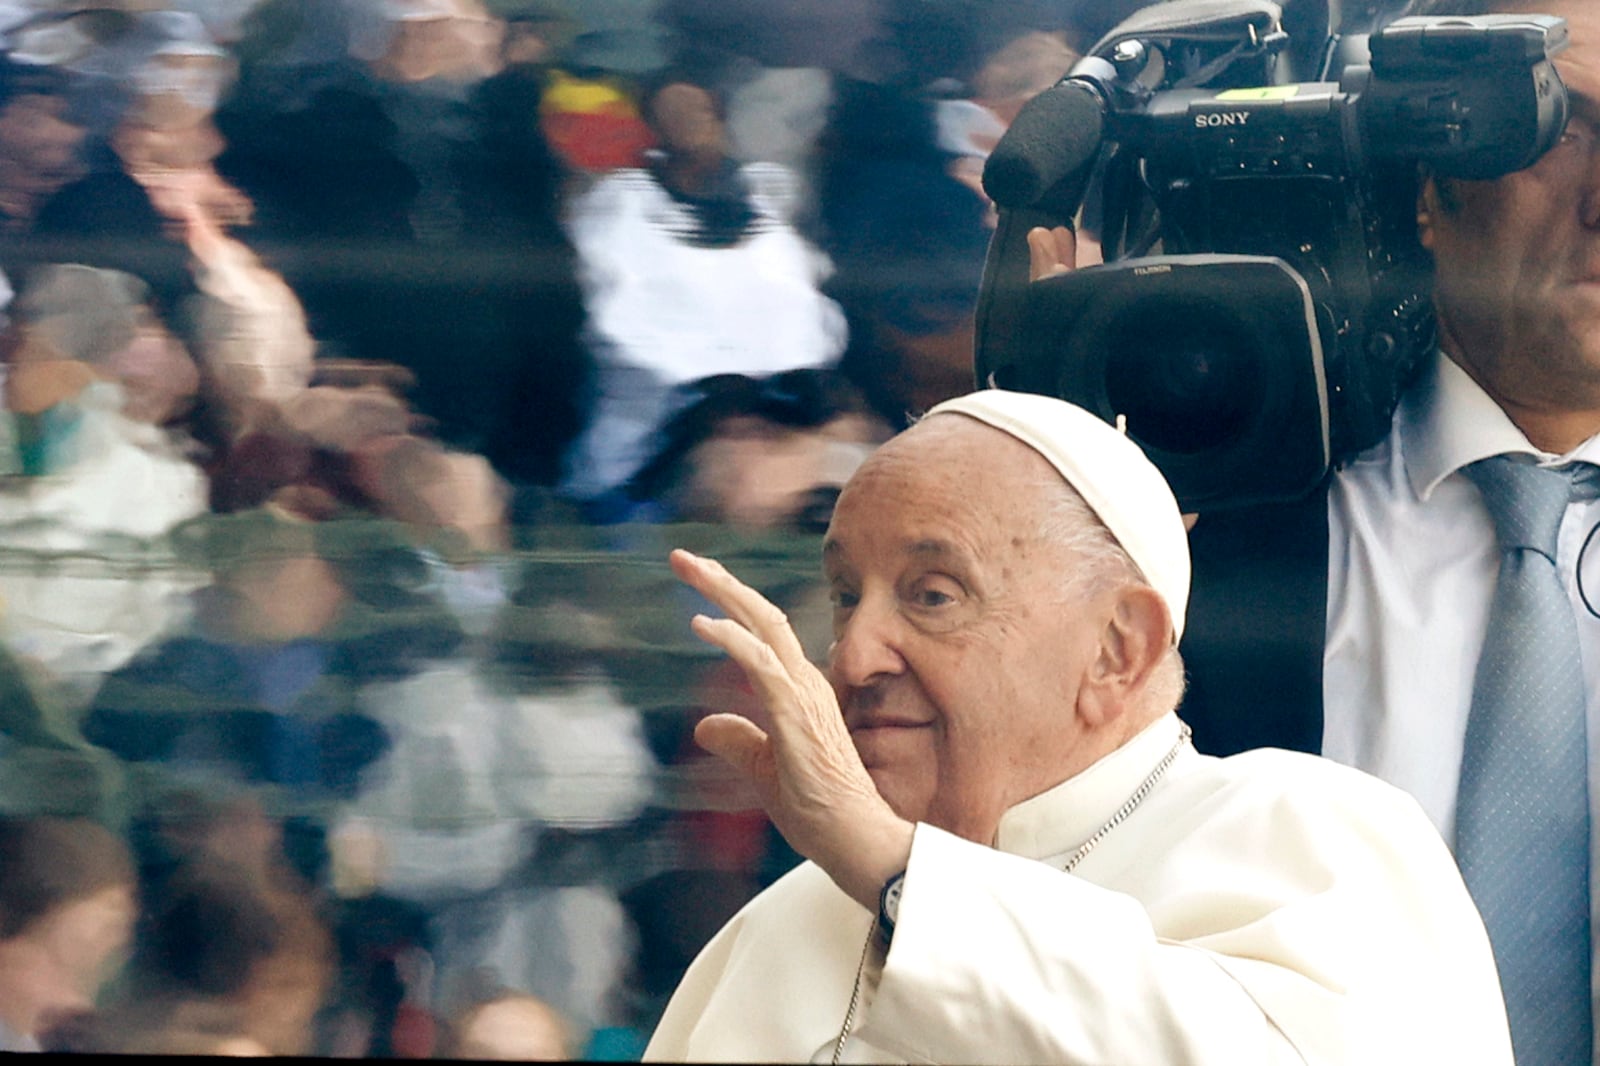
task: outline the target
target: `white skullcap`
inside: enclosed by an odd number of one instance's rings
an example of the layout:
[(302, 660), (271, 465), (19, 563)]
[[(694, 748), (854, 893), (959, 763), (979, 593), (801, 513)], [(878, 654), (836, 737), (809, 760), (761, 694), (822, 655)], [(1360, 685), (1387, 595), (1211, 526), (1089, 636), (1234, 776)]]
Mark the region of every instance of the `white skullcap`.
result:
[(1182, 635), (1190, 581), (1190, 559), (1187, 534), (1176, 499), (1162, 474), (1134, 441), (1092, 413), (1063, 400), (1042, 395), (989, 388), (940, 403), (927, 412), (928, 416), (951, 413), (966, 415), (1014, 437), (1044, 457), (1081, 496), (1167, 604), (1173, 623), (1175, 640)]

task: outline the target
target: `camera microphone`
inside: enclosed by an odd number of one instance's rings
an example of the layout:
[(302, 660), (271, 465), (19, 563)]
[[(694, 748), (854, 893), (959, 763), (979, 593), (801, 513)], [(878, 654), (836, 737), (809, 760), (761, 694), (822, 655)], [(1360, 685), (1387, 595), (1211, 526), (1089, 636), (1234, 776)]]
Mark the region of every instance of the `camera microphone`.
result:
[[(1105, 104), (1098, 90), (1086, 81), (1069, 78), (1035, 96), (1024, 105), (988, 157), (982, 176), (983, 189), (1000, 209), (1018, 209), (1033, 206), (1065, 179), (1080, 173), (1086, 184), (1090, 167), (1100, 149), (1105, 118)], [(1083, 190), (1078, 188), (1075, 199), (1081, 199)], [(1069, 208), (1076, 211), (1076, 201)]]

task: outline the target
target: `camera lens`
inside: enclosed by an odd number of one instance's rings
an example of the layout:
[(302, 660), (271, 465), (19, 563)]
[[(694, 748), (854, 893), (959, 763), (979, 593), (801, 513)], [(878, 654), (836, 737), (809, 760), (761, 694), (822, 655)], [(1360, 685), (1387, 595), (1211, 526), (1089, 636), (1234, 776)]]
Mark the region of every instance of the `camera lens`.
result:
[(1226, 445), (1242, 437), (1261, 401), (1262, 376), (1259, 352), (1239, 324), (1203, 305), (1164, 302), (1157, 306), (1137, 305), (1112, 325), (1105, 374), (1106, 395), (1114, 412), (1127, 417), (1129, 435), (1147, 446), (1176, 454), (1195, 454)]

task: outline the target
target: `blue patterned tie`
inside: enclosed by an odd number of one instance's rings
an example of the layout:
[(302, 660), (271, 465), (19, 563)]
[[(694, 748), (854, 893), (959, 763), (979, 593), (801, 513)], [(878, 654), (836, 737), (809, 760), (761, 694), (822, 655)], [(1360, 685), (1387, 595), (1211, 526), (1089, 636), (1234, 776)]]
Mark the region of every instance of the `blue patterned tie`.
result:
[(1463, 755), (1457, 813), (1456, 856), (1488, 929), (1504, 990), (1518, 1066), (1587, 1066), (1592, 1060), (1589, 815), (1584, 687), (1574, 613), (1555, 562), (1557, 530), (1573, 489), (1570, 476), (1504, 455), (1474, 463), (1463, 472), (1478, 485), (1496, 528), (1502, 554), (1488, 629), (1477, 671)]

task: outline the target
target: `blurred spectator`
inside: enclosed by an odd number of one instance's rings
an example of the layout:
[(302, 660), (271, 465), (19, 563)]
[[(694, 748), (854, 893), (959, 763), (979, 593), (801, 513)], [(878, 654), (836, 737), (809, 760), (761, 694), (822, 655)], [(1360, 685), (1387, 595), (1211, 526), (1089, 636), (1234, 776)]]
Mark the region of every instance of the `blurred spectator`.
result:
[[(657, 786), (654, 760), (642, 737), (638, 713), (624, 702), (591, 653), (577, 651), (579, 602), (557, 610), (549, 644), (530, 649), (536, 665), (521, 678), (460, 659), (436, 661), (409, 677), (367, 687), (362, 701), (395, 738), (391, 750), (363, 775), (361, 792), (341, 809), (333, 835), (334, 885), (348, 899), (374, 895), (402, 901), (420, 915), (432, 965), (425, 1005), (435, 1009), (486, 978), (494, 984), (543, 997), (570, 1019), (576, 1033), (615, 1023), (612, 1001), (633, 950), (628, 928), (611, 886), (624, 857), (612, 851), (590, 868), (552, 862), (547, 845), (577, 839), (625, 839), (613, 831), (637, 818)], [(587, 580), (569, 568), (568, 580)]]
[(825, 246), (840, 269), (829, 288), (850, 314), (850, 345), (841, 366), (871, 398), (872, 406), (898, 428), (937, 402), (972, 390), (976, 301), (993, 221), (992, 209), (979, 184), (983, 162), (1022, 102), (1063, 75), (1076, 57), (1060, 32), (1048, 29), (1060, 21), (1026, 4), (999, 13), (989, 4), (946, 0), (930, 4), (898, 4), (887, 42), (894, 59), (881, 80), (846, 79), (837, 84), (835, 106), (820, 150), (819, 185)]
[(574, 192), (586, 187), (596, 175), (615, 169), (639, 166), (657, 139), (639, 111), (625, 82), (611, 76), (582, 77), (560, 70), (552, 70), (539, 99), (540, 126), (552, 149), (573, 174), (567, 185)]
[[(670, 541), (749, 563), (817, 655), (828, 639), (827, 599), (809, 567), (837, 485), (904, 415), (970, 383), (971, 305), (988, 230), (974, 175), (1010, 115), (1066, 55), (1035, 5), (962, 0), (17, 0), (0, 14), (0, 306), (16, 286), (0, 417), (0, 587), (9, 657), (0, 653), (0, 810), (127, 817), (152, 916), (139, 971), (114, 1013), (80, 1014), (30, 1034), (53, 1049), (154, 1054), (493, 1055), (505, 1035), (559, 1015), (558, 1056), (637, 1057), (658, 1001), (713, 928), (795, 860), (757, 807), (698, 757), (691, 728), (709, 710), (758, 711), (747, 686), (686, 635), (682, 620), (698, 608), (659, 563)], [(508, 499), (553, 500), (512, 557)], [(477, 988), (474, 1011), (434, 1034), (435, 1022)], [(609, 527), (562, 526), (576, 500)], [(13, 878), (0, 852), (0, 901)]]
[(38, 1051), (41, 1034), (70, 1015), (92, 1009), (101, 985), (110, 977), (131, 934), (137, 912), (136, 877), (131, 859), (122, 841), (103, 827), (85, 820), (0, 817), (0, 989), (0, 1051)]
[[(103, 671), (116, 668), (182, 613), (182, 596), (200, 581), (150, 542), (205, 509), (205, 477), (190, 455), (192, 441), (174, 423), (191, 408), (200, 378), (188, 352), (152, 312), (148, 287), (128, 274), (78, 265), (47, 265), (35, 270), (13, 306), (14, 320), (6, 334), (4, 418), (14, 449), (6, 465), (23, 476), (0, 485), (0, 519), (9, 549), (39, 552), (85, 551), (110, 557), (105, 565), (70, 572), (25, 565), (0, 574), (0, 592), (7, 602), (6, 641), (21, 654), (40, 664), (82, 700)], [(118, 572), (113, 559), (143, 567), (133, 573)]]
[(185, 205), (195, 202), (224, 225), (248, 222), (253, 207), (245, 196), (218, 176), (211, 164), (222, 142), (211, 120), (217, 101), (233, 77), (234, 61), (212, 41), (203, 21), (190, 13), (136, 4), (137, 10), (62, 10), (42, 14), (26, 27), (36, 35), (50, 35), (51, 46), (32, 59), (65, 80), (73, 118), (88, 127), (89, 138), (78, 153), (87, 166), (39, 205), (23, 235), (14, 236), (11, 252), (14, 262), (72, 261), (134, 273), (151, 287), (153, 309), (174, 325), (179, 304), (195, 290), (184, 239)]
[(165, 881), (133, 961), (133, 978), (110, 1013), (122, 1023), (120, 1051), (149, 1050), (192, 1042), (198, 1036), (246, 1041), (274, 1055), (305, 1055), (317, 1048), (316, 1019), (331, 989), (335, 963), (330, 933), (309, 896), (284, 877), (263, 878), (263, 873), (211, 855), (182, 866)]
[[(840, 268), (829, 288), (850, 315), (850, 346), (839, 367), (867, 394), (876, 410), (898, 428), (939, 401), (973, 389), (974, 310), (988, 240), (987, 205), (949, 171), (953, 156), (936, 148), (933, 112), (929, 105), (885, 98), (880, 87), (845, 86), (829, 135), (832, 147), (823, 165), (821, 195), (828, 247)], [(882, 152), (875, 145), (883, 123), (896, 123), (925, 137), (903, 157)]]
[(459, 1011), (450, 1023), (451, 1038), (447, 1047), (448, 1057), (500, 1061), (564, 1061), (572, 1059), (580, 1049), (576, 1044), (569, 1023), (547, 1002), (535, 996), (502, 990)]
[(185, 347), (152, 312), (149, 287), (133, 275), (76, 264), (46, 265), (34, 270), (13, 307), (16, 322), (7, 354), (6, 394), (9, 407), (17, 416), (24, 471), (36, 476), (56, 473), (69, 464), (61, 459), (73, 450), (69, 442), (51, 438), (37, 420), (61, 404), (73, 402), (96, 382), (113, 382), (120, 395), (119, 413), (130, 421), (160, 428), (174, 423), (190, 409), (199, 386), (199, 373)]
[[(25, 66), (8, 58), (0, 62), (0, 227), (8, 247), (17, 233), (29, 230), (40, 208), (56, 191), (84, 174), (87, 169), (82, 147), (89, 131), (85, 122), (72, 108), (69, 97), (70, 79), (66, 73), (51, 67)], [(16, 272), (8, 256), (7, 272)]]
[(805, 234), (812, 235), (817, 219), (815, 172), (817, 142), (826, 127), (834, 97), (833, 82), (836, 74), (866, 78), (882, 74), (876, 56), (886, 4), (883, 0), (834, 0), (824, 5), (805, 0), (662, 0), (660, 18), (673, 29), (682, 52), (697, 56), (715, 56), (736, 74), (728, 90), (727, 121), (730, 155), (739, 161), (781, 164), (798, 179), (792, 220)]
[(1006, 42), (985, 58), (963, 95), (937, 101), (938, 143), (956, 156), (949, 165), (951, 175), (966, 184), (987, 204), (988, 198), (981, 186), (982, 169), (987, 157), (1026, 102), (1061, 79), (1080, 57), (1067, 43), (1063, 34), (1029, 29)]
[(255, 23), (258, 35), (276, 34), (286, 43), (240, 42), (247, 60), (216, 121), (228, 144), (217, 166), (257, 204), (251, 242), (299, 295), (324, 355), (402, 365), (415, 376), (412, 399), (436, 436), (452, 447), (484, 455), (512, 479), (545, 484), (555, 479), (560, 455), (583, 423), (587, 365), (576, 339), (583, 315), (570, 245), (559, 225), (557, 201), (562, 175), (527, 107), (528, 89), (500, 55), (502, 24), (474, 0), (390, 3), (373, 0), (272, 0)]
[(191, 95), (214, 98), (220, 84), (202, 56), (216, 61), (225, 58), (205, 20), (164, 0), (69, 0), (34, 4), (30, 14), (5, 34), (8, 53), (22, 64), (55, 67), (72, 76), (74, 101), (97, 140), (104, 140), (128, 99), (153, 84), (180, 89)]
[(274, 817), (285, 819), (286, 846), (297, 870), (316, 884), (326, 877), (325, 820), (328, 801), (356, 794), (360, 772), (388, 746), (387, 732), (359, 699), (363, 685), (407, 676), (430, 660), (451, 653), (463, 639), (460, 626), (428, 585), (429, 567), (394, 524), (355, 515), (311, 523), (258, 510), (200, 519), (176, 532), (183, 553), (211, 569), (215, 583), (194, 595), (192, 619), (144, 649), (132, 662), (106, 676), (83, 722), (84, 737), (139, 767), (145, 793), (138, 812), (142, 821), (160, 823), (165, 790), (174, 785), (217, 793), (260, 792)]
[(681, 74), (667, 73), (645, 100), (646, 114), (663, 146), (646, 168), (618, 170), (600, 180), (572, 205), (570, 228), (582, 262), (590, 342), (601, 370), (596, 416), (567, 460), (565, 491), (605, 512), (613, 495), (647, 460), (651, 436), (673, 411), (676, 385), (718, 373), (760, 374), (833, 364), (844, 347), (846, 326), (838, 307), (817, 289), (828, 272), (827, 262), (788, 222), (796, 190), (792, 174), (772, 164), (738, 164), (728, 156), (721, 101), (713, 90)]
[(501, 41), (501, 58), (506, 65), (538, 68), (550, 63), (566, 49), (578, 32), (578, 24), (568, 5), (561, 0), (484, 0), (484, 6), (490, 14), (503, 20), (504, 29)]
[(834, 98), (832, 73), (820, 67), (766, 67), (753, 71), (730, 92), (727, 123), (731, 156), (743, 162), (766, 162), (785, 166), (795, 175), (799, 186), (794, 213), (795, 225), (808, 235), (814, 233), (818, 217), (815, 182), (817, 144), (826, 126)]
[(752, 530), (785, 527), (815, 532), (825, 530), (838, 490), (873, 447), (888, 438), (889, 427), (871, 412), (858, 390), (836, 371), (793, 370), (762, 378), (730, 374), (701, 379), (684, 388), (694, 399), (663, 426), (655, 454), (629, 483), (628, 496), (640, 504), (633, 517), (653, 521), (716, 522)]
[(118, 759), (84, 741), (79, 728), (80, 703), (63, 699), (52, 676), (0, 646), (0, 811), (13, 816), (89, 817), (109, 825), (122, 825), (126, 815), (123, 773)]
[(513, 481), (549, 486), (559, 478), (561, 458), (588, 418), (594, 366), (577, 339), (584, 318), (575, 254), (560, 222), (570, 166), (560, 158), (546, 118), (552, 74), (534, 45), (550, 24), (531, 17), (508, 22), (502, 69), (476, 87), (472, 99), (483, 156), (483, 199), (511, 203), (510, 212), (488, 210), (481, 228), (505, 227), (493, 237), (501, 245), (517, 243), (495, 283), (508, 289), (510, 333), (525, 340), (523, 360), (490, 385), (504, 413), (497, 431), (489, 435), (482, 450)]

